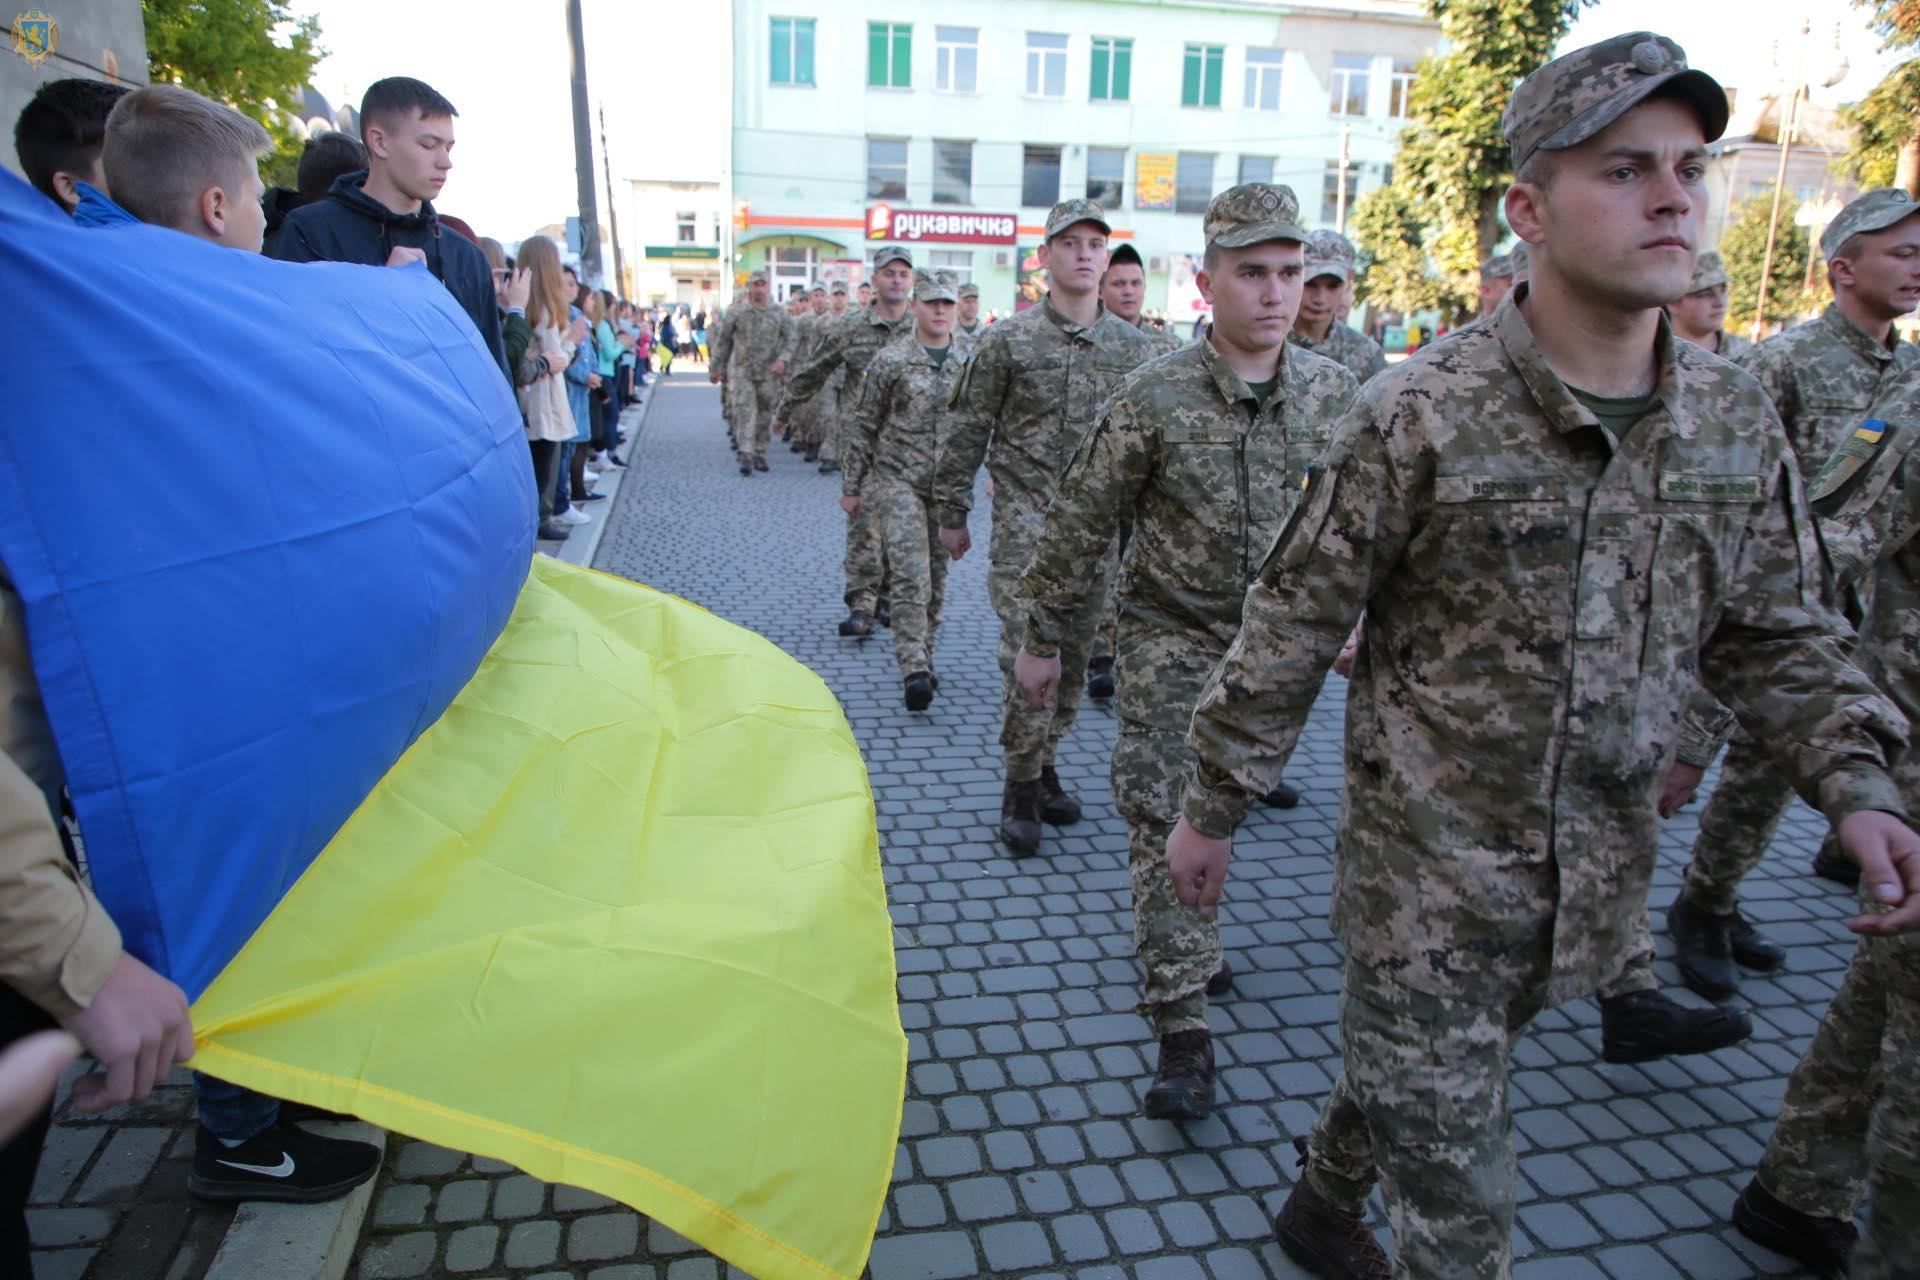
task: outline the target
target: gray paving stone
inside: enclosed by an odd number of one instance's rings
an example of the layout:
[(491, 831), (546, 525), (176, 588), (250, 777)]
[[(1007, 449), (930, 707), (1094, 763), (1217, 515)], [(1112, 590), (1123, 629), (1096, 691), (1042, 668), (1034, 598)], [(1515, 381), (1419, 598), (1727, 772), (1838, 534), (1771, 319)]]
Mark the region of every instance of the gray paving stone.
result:
[(613, 1207), (617, 1203), (603, 1195), (582, 1188), (560, 1185), (553, 1188), (553, 1205), (555, 1213), (566, 1213)]
[(496, 1219), (509, 1220), (529, 1217), (541, 1212), (544, 1206), (547, 1189), (546, 1185), (527, 1175), (516, 1175), (503, 1179), (494, 1185), (492, 1215)]
[(624, 1210), (619, 1212), (594, 1214), (576, 1219), (568, 1230), (567, 1257), (570, 1262), (602, 1261), (630, 1256), (637, 1251), (642, 1221), (638, 1214)]
[(448, 1272), (463, 1273), (476, 1272), (493, 1265), (501, 1230), (491, 1223), (458, 1229), (448, 1236), (443, 1264)]
[(1016, 1210), (1015, 1198), (1011, 1184), (1006, 1179), (998, 1177), (985, 1177), (962, 1180), (949, 1185), (948, 1192), (956, 1214), (963, 1222), (975, 1222), (1011, 1216)]
[(477, 1179), (467, 1179), (446, 1184), (440, 1188), (434, 1207), (435, 1219), (441, 1223), (460, 1223), (478, 1220), (485, 1215), (492, 1190), (491, 1183)]
[(418, 1179), (444, 1176), (457, 1172), (466, 1158), (462, 1153), (425, 1142), (411, 1141), (403, 1144), (393, 1158), (393, 1168), (398, 1176), (405, 1179)]
[(503, 1258), (506, 1265), (513, 1268), (527, 1268), (547, 1265), (558, 1257), (563, 1224), (552, 1220), (538, 1220), (519, 1223), (513, 1226), (507, 1240)]
[(977, 1255), (972, 1241), (963, 1232), (947, 1231), (887, 1237), (876, 1240), (869, 1264), (872, 1280), (966, 1280), (979, 1274)]
[(170, 1129), (141, 1127), (114, 1129), (74, 1196), (81, 1203), (132, 1199), (144, 1185), (161, 1153), (174, 1136)]
[(363, 1280), (401, 1280), (426, 1275), (433, 1262), (436, 1250), (436, 1239), (431, 1232), (413, 1232), (401, 1235), (376, 1238), (371, 1244), (364, 1245), (359, 1256), (359, 1273)]
[(29, 1236), (32, 1244), (37, 1249), (55, 1248), (97, 1243), (110, 1234), (119, 1221), (116, 1214), (100, 1208), (32, 1208), (26, 1213)]
[(980, 1243), (988, 1264), (994, 1274), (1004, 1274), (1049, 1265), (1054, 1259), (1053, 1249), (1043, 1228), (1037, 1222), (1008, 1222), (991, 1225), (980, 1230)]
[(425, 1222), (432, 1195), (431, 1187), (418, 1184), (391, 1184), (382, 1191), (375, 1203), (372, 1218), (376, 1226), (418, 1225)]

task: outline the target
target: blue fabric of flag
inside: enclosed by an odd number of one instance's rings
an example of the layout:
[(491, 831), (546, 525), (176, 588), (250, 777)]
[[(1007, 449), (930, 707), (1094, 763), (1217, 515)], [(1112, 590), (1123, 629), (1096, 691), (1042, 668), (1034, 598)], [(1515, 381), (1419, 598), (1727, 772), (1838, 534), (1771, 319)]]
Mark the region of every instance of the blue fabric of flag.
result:
[(535, 498), (526, 442), (513, 395), (466, 314), (426, 269), (280, 263), (149, 225), (79, 228), (19, 179), (0, 173), (0, 494), (0, 557), (24, 604), (33, 659), (83, 832), (94, 887), (134, 954), (198, 996), (415, 738), (431, 725), (471, 677), (511, 613), (533, 553)]

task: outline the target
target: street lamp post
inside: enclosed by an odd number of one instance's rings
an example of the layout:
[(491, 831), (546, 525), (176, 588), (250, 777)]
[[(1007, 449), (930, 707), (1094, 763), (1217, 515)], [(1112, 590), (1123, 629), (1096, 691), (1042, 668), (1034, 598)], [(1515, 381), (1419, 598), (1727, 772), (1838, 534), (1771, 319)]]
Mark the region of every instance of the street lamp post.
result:
[[(1754, 341), (1761, 339), (1776, 242), (1777, 229), (1789, 158), (1802, 95), (1812, 93), (1805, 72), (1807, 38), (1812, 25), (1804, 20), (1795, 47), (1795, 64), (1785, 108), (1780, 115), (1777, 138), (1779, 155), (1761, 277), (1751, 335)], [(1831, 87), (1843, 80), (1849, 69), (1848, 61), (1839, 46), (1839, 32), (1836, 26), (1832, 51), (1834, 58), (1822, 80), (1822, 87)]]

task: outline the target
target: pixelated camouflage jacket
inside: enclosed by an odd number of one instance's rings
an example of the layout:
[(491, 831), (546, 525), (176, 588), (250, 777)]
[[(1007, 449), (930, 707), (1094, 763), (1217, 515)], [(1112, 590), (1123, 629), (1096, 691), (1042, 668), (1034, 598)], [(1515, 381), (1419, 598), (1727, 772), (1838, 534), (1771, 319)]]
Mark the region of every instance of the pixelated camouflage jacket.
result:
[(1201, 683), (1239, 631), (1242, 599), (1256, 569), (1301, 498), (1309, 464), (1320, 455), (1358, 386), (1343, 367), (1298, 348), (1283, 347), (1275, 388), (1260, 402), (1209, 342), (1198, 342), (1148, 362), (1121, 383), (1101, 420), (1085, 435), (1063, 474), (1048, 509), (1045, 530), (1018, 589), (1029, 611), (1023, 647), (1042, 656), (1054, 654), (1078, 609), (1099, 606), (1081, 598), (1093, 564), (1125, 521), (1133, 528), (1116, 588), (1125, 678), (1120, 683), (1117, 711), (1128, 720), (1180, 732), (1187, 726)]
[(955, 389), (955, 418), (937, 462), (934, 490), (935, 511), (942, 528), (962, 528), (972, 504), (974, 476), (984, 459), (994, 480), (996, 510), (1042, 512), (1060, 471), (1120, 379), (1154, 355), (1151, 343), (1138, 329), (1102, 308), (1092, 325), (1080, 325), (1054, 308), (1050, 300), (989, 327), (972, 354)]
[(924, 499), (930, 498), (939, 439), (947, 426), (953, 387), (964, 358), (952, 347), (943, 364), (937, 364), (909, 331), (880, 351), (866, 368), (858, 406), (848, 420), (842, 461), (844, 494), (858, 496), (869, 476), (883, 476), (905, 482)]
[(1318, 342), (1308, 339), (1297, 328), (1290, 332), (1288, 342), (1338, 363), (1350, 371), (1358, 382), (1363, 383), (1389, 367), (1384, 351), (1377, 343), (1337, 318), (1330, 327), (1327, 338)]
[(1624, 439), (1614, 439), (1550, 369), (1519, 306), (1513, 305), (1368, 384), (1337, 428), (1320, 471), (1247, 595), (1243, 628), (1199, 701), (1189, 737), (1198, 761), (1183, 812), (1201, 831), (1224, 836), (1280, 777), (1330, 665), (1363, 610), (1368, 623), (1346, 699), (1346, 782), (1332, 920), (1352, 959), (1418, 990), (1492, 1004), (1537, 991), (1553, 1003), (1583, 996), (1619, 972), (1643, 913), (1657, 845), (1655, 798), (1674, 753), (1681, 712), (1698, 681), (1736, 711), (1793, 785), (1833, 821), (1860, 808), (1901, 809), (1886, 763), (1905, 735), (1904, 718), (1846, 658), (1847, 629), (1836, 613), (1797, 468), (1772, 405), (1750, 375), (1658, 329), (1657, 404)]
[(782, 358), (789, 340), (793, 322), (784, 310), (771, 303), (758, 308), (742, 297), (727, 309), (711, 351), (713, 366), (723, 371), (728, 378), (745, 378), (758, 381), (767, 377), (771, 365)]
[(903, 333), (912, 334), (914, 322), (910, 306), (898, 320), (888, 321), (875, 308), (851, 309), (830, 323), (818, 336), (813, 355), (794, 370), (774, 416), (784, 419), (819, 393), (837, 370), (845, 369), (842, 396), (856, 404), (862, 377), (877, 353)]

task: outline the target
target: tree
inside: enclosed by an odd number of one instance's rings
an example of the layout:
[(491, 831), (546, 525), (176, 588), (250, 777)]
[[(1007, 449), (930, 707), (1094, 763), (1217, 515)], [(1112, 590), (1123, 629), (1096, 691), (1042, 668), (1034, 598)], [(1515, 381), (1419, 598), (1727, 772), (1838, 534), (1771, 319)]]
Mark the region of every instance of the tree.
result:
[[(1773, 199), (1771, 190), (1740, 203), (1718, 245), (1730, 283), (1726, 328), (1742, 334), (1749, 332), (1755, 312), (1767, 243), (1767, 230)], [(1824, 297), (1824, 276), (1819, 276), (1810, 290), (1804, 277), (1810, 252), (1809, 232), (1794, 222), (1795, 200), (1783, 200), (1776, 232), (1772, 272), (1769, 280), (1766, 319), (1770, 324), (1788, 323), (1818, 308)]]
[(311, 16), (295, 19), (281, 0), (142, 0), (151, 81), (174, 83), (227, 104), (261, 122), (275, 139), (276, 153), (261, 165), (264, 180), (290, 185), (301, 146), (286, 117), (298, 113), (313, 66), (324, 56), (317, 19)]
[(1858, 5), (1873, 10), (1875, 28), (1882, 37), (1883, 49), (1903, 51), (1906, 55), (1864, 99), (1846, 109), (1844, 116), (1855, 132), (1844, 169), (1866, 187), (1900, 186), (1920, 199), (1920, 0), (1855, 0)]
[(1356, 229), (1381, 275), (1379, 285), (1368, 279), (1369, 297), (1394, 307), (1437, 307), (1459, 318), (1477, 307), (1476, 269), (1503, 235), (1499, 204), (1512, 176), (1500, 118), (1518, 80), (1552, 58), (1554, 47), (1586, 0), (1429, 0), (1429, 7), (1449, 45), (1449, 52), (1421, 63), (1409, 101), (1409, 121), (1389, 191), (1371, 193), (1355, 207)]

